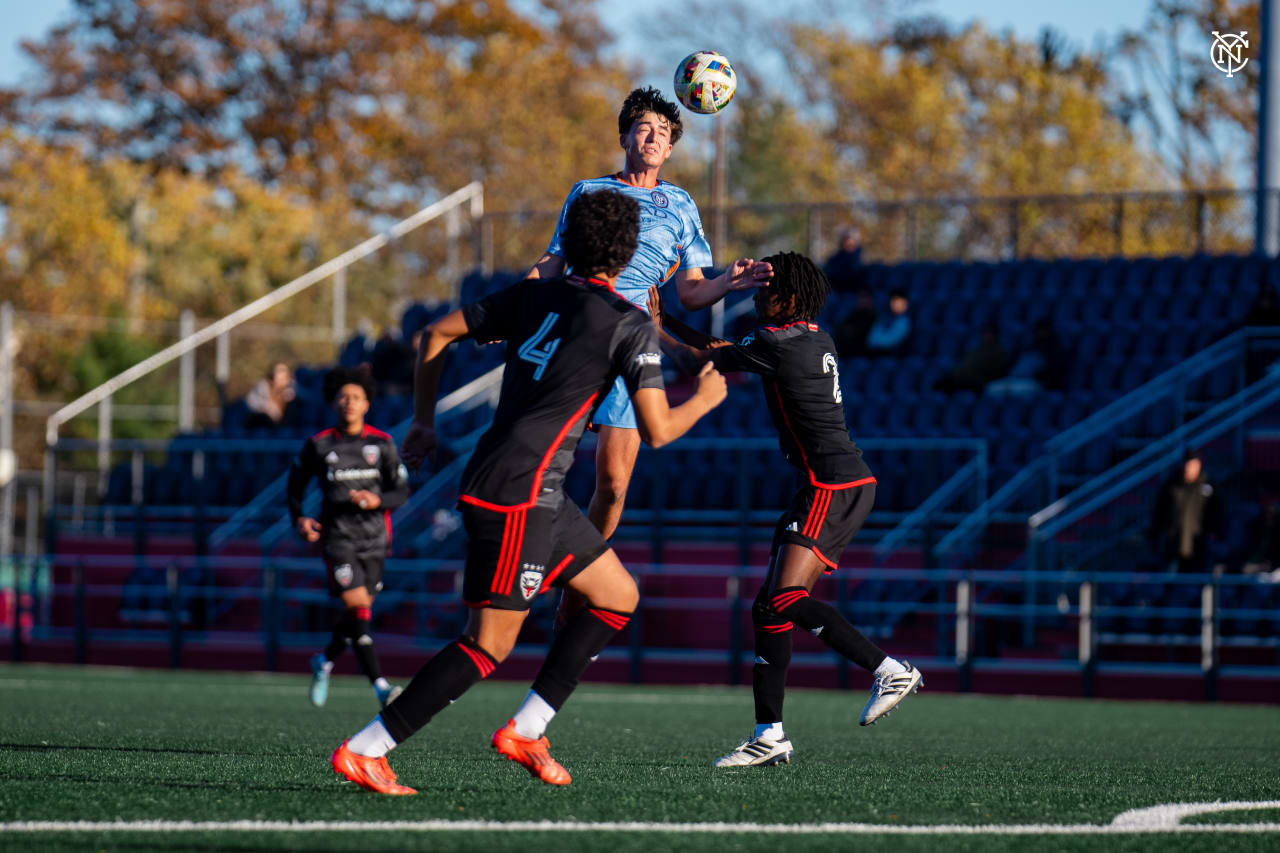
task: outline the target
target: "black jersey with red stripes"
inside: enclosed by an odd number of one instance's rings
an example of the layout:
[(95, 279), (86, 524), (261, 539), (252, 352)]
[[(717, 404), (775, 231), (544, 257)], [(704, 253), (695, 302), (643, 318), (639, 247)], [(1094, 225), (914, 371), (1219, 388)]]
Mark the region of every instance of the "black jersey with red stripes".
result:
[(461, 309), (471, 337), (482, 344), (506, 340), (506, 363), (500, 397), (493, 423), (480, 440), (461, 480), (460, 501), (504, 511), (527, 508), (539, 503), (558, 504), (564, 478), (591, 414), (620, 375), (632, 394), (643, 388), (664, 388), (656, 329), (647, 315), (616, 294), (605, 282), (573, 276), (544, 280), (526, 280)]
[(760, 326), (737, 343), (712, 349), (714, 365), (723, 372), (752, 372), (762, 376), (766, 402), (779, 435), (781, 449), (788, 462), (807, 474), (812, 485), (840, 488), (875, 482), (856, 444), (850, 439), (843, 410), (836, 349), (831, 337), (814, 323), (801, 321), (779, 326)]
[[(408, 473), (399, 456), (395, 442), (387, 433), (366, 425), (359, 433), (349, 434), (337, 429), (327, 429), (309, 438), (290, 469), (287, 488), (290, 515), (294, 522), (303, 514), (303, 497), (308, 484), (314, 479), (318, 481), (322, 493), (321, 536), (323, 542), (341, 541), (362, 549), (385, 548), (389, 543), (389, 511), (403, 504), (409, 495)], [(367, 490), (380, 496), (381, 504), (377, 509), (362, 509), (350, 500), (351, 492)]]

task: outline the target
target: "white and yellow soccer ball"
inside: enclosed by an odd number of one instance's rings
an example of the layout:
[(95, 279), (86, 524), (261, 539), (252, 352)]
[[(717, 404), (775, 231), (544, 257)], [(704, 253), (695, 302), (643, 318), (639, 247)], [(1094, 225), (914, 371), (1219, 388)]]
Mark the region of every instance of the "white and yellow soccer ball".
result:
[(736, 74), (728, 60), (722, 55), (713, 51), (697, 51), (684, 59), (677, 67), (674, 80), (675, 93), (679, 101), (691, 111), (701, 114), (714, 114), (724, 109), (730, 102), (736, 90), (737, 81)]

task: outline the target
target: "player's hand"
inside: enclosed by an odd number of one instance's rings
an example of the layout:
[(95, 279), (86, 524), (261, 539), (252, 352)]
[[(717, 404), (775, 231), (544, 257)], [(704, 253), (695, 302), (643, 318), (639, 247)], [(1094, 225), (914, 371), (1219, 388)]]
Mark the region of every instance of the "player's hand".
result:
[(773, 269), (770, 263), (749, 258), (740, 258), (733, 263), (726, 272), (729, 277), (728, 289), (732, 291), (752, 289), (768, 285), (773, 276)]
[(662, 328), (662, 303), (657, 285), (654, 285), (649, 288), (647, 305), (650, 316), (654, 324), (660, 329)]
[(355, 490), (350, 493), (350, 501), (363, 510), (377, 510), (381, 505), (381, 499), (379, 495), (368, 490)]
[(698, 382), (696, 394), (701, 397), (712, 407), (718, 406), (727, 396), (727, 385), (723, 375), (714, 368), (712, 362), (708, 361), (703, 366), (698, 376)]
[(434, 462), (436, 456), (437, 440), (436, 431), (433, 426), (414, 421), (410, 426), (400, 447), (400, 454), (403, 462), (411, 470), (418, 470), (425, 459)]
[(317, 520), (307, 517), (300, 517), (296, 523), (296, 530), (303, 539), (309, 543), (313, 543), (319, 540), (321, 533), (321, 525)]

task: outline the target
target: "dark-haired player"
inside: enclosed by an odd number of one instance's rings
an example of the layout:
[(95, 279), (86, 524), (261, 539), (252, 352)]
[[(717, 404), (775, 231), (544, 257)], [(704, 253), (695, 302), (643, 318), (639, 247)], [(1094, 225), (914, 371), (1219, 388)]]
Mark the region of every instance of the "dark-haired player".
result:
[(785, 458), (808, 477), (775, 528), (769, 568), (752, 610), (756, 655), (753, 677), (756, 725), (752, 735), (714, 764), (719, 767), (788, 763), (794, 750), (782, 727), (782, 711), (786, 674), (792, 655), (792, 631), (797, 627), (810, 631), (837, 652), (875, 675), (871, 695), (859, 718), (862, 725), (872, 724), (923, 683), (918, 669), (889, 657), (832, 607), (809, 596), (817, 577), (835, 570), (843, 550), (865, 521), (874, 501), (876, 481), (847, 432), (834, 341), (814, 323), (830, 289), (825, 275), (810, 259), (795, 253), (782, 253), (766, 258), (773, 270), (773, 285), (754, 294), (759, 326), (736, 344), (707, 337), (670, 318), (662, 318), (663, 330), (684, 339), (691, 347), (662, 334), (664, 349), (686, 369), (709, 359), (720, 371), (757, 373), (762, 377), (765, 397)]
[[(603, 189), (615, 190), (635, 200), (640, 207), (640, 229), (636, 251), (613, 284), (617, 293), (637, 307), (646, 308), (649, 288), (673, 279), (682, 305), (690, 310), (712, 306), (730, 291), (761, 286), (767, 282), (769, 268), (748, 258), (735, 261), (719, 278), (704, 278), (703, 269), (714, 264), (695, 203), (685, 190), (659, 178), (659, 173), (683, 132), (679, 108), (654, 88), (634, 89), (623, 102), (618, 118), (619, 143), (624, 153), (624, 165), (618, 173), (575, 183), (565, 200), (558, 225), (545, 254), (530, 271), (529, 278), (550, 279), (574, 270), (564, 246), (568, 210), (576, 197)], [(641, 442), (631, 402), (621, 379), (602, 401), (592, 420), (599, 433), (596, 457), (596, 486), (587, 515), (607, 540), (613, 535), (620, 520), (629, 483)]]
[(426, 329), (415, 369), (415, 419), (403, 443), (404, 460), (414, 467), (435, 450), (434, 407), (444, 353), (451, 342), (470, 337), (481, 342), (506, 341), (506, 365), (499, 402), (491, 427), (480, 440), (461, 478), (459, 506), (469, 538), (463, 587), (463, 600), (473, 610), (465, 633), (430, 659), (396, 700), (334, 752), (330, 763), (339, 774), (370, 790), (388, 794), (415, 793), (397, 782), (384, 757), (509, 655), (534, 597), (547, 589), (567, 586), (587, 601), (557, 634), (533, 687), (514, 717), (490, 738), (494, 749), (548, 784), (568, 785), (571, 775), (550, 756), (544, 729), (570, 696), (587, 665), (627, 623), (638, 601), (638, 587), (599, 533), (563, 491), (563, 481), (593, 408), (621, 376), (635, 405), (640, 436), (654, 447), (673, 441), (725, 398), (725, 380), (708, 365), (701, 370), (696, 394), (679, 407), (669, 408), (663, 385), (656, 326), (612, 289), (615, 279), (635, 250), (640, 214), (636, 202), (618, 192), (600, 191), (575, 198), (567, 213), (563, 249), (579, 275), (536, 282), (527, 280), (440, 319)]
[[(349, 644), (362, 671), (369, 679), (382, 706), (398, 695), (400, 688), (392, 686), (382, 675), (370, 632), (371, 609), (375, 595), (381, 590), (384, 558), (390, 542), (389, 511), (403, 504), (408, 495), (408, 477), (391, 436), (364, 423), (373, 391), (373, 382), (365, 373), (338, 368), (326, 374), (322, 391), (337, 413), (337, 425), (309, 438), (291, 468), (287, 486), (289, 511), (296, 530), (308, 543), (321, 542), (331, 595), (340, 598), (344, 609), (335, 624), (328, 646), (311, 658), (312, 680), (309, 699), (317, 706), (325, 705), (330, 673), (338, 658)], [(312, 479), (320, 482), (322, 506), (319, 520), (303, 515), (303, 495)]]

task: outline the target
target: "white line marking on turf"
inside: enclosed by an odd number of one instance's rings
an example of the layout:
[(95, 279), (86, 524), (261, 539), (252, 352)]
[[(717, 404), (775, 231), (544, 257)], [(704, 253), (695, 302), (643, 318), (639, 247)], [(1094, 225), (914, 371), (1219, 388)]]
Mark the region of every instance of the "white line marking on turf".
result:
[(1183, 818), (1196, 815), (1232, 811), (1270, 809), (1280, 809), (1280, 800), (1275, 801), (1196, 803), (1165, 804), (1123, 812), (1112, 821), (1111, 826), (1143, 829), (1182, 828), (1181, 822)]
[[(602, 832), (802, 835), (1113, 835), (1173, 833), (1280, 833), (1280, 823), (1234, 824), (1055, 825), (1051, 824), (999, 825), (888, 825), (851, 823), (779, 824), (731, 823), (595, 822), (440, 820), (414, 821), (316, 821), (302, 822), (242, 820), (238, 821), (129, 821), (107, 822), (73, 821), (35, 821), (0, 823), (0, 833), (117, 832), (157, 833), (221, 832), (281, 832), (288, 833), (389, 831), (440, 832)], [(1243, 804), (1247, 807), (1267, 807), (1256, 804)]]

